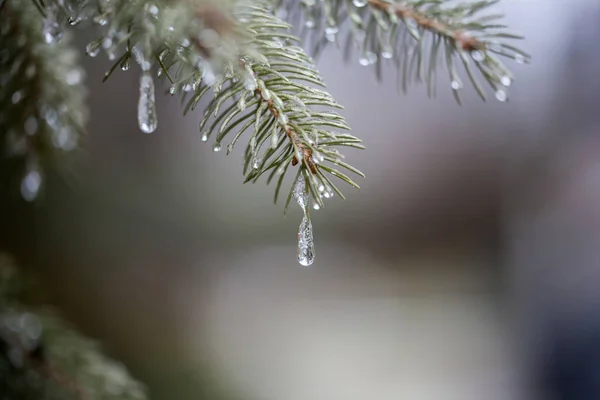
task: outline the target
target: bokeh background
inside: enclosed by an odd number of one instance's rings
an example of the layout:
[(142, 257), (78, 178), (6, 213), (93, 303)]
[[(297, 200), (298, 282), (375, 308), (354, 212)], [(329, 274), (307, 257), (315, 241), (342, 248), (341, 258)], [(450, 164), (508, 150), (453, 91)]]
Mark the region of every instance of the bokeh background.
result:
[[(318, 259), (310, 269), (296, 263), (296, 238), (300, 209), (283, 218), (283, 206), (272, 206), (272, 190), (263, 183), (242, 186), (240, 151), (227, 157), (201, 142), (197, 127), (201, 111), (182, 117), (177, 99), (159, 95), (159, 130), (149, 136), (140, 132), (136, 124), (137, 72), (117, 73), (105, 84), (100, 83), (109, 61), (86, 59), (92, 116), (86, 162), (74, 170), (69, 182), (51, 181), (22, 247), (52, 289), (53, 299), (85, 332), (101, 340), (110, 354), (125, 361), (135, 375), (150, 383), (155, 399), (200, 399), (221, 391), (244, 400), (427, 400), (530, 399), (549, 388), (540, 384), (554, 337), (590, 323), (599, 315), (600, 197), (600, 112), (600, 60), (597, 42), (600, 32), (600, 6), (596, 0), (505, 0), (497, 6), (506, 12), (508, 25), (525, 35), (534, 60), (530, 66), (511, 64), (516, 76), (508, 103), (482, 103), (468, 86), (462, 108), (454, 103), (445, 73), (439, 74), (437, 99), (427, 99), (424, 86), (412, 87), (407, 97), (397, 93), (393, 66), (386, 67), (382, 84), (367, 67), (344, 63), (341, 52), (331, 47), (319, 60), (319, 68), (357, 136), (363, 138), (368, 150), (347, 153), (348, 159), (366, 173), (360, 192), (347, 188), (347, 201), (337, 198), (313, 216)], [(82, 31), (80, 44), (93, 37)]]

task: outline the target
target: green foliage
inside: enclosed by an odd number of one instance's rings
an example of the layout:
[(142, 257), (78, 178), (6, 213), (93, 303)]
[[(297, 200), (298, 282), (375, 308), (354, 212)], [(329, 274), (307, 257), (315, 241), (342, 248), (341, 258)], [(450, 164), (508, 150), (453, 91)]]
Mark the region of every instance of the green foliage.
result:
[(398, 70), (398, 84), (405, 93), (412, 81), (425, 82), (429, 96), (435, 95), (436, 83), (436, 72), (442, 64), (448, 72), (454, 97), (460, 104), (460, 91), (464, 87), (456, 64), (462, 65), (466, 76), (482, 99), (486, 99), (485, 91), (476, 75), (476, 71), (491, 88), (499, 101), (506, 101), (508, 97), (507, 88), (512, 83), (513, 75), (498, 57), (513, 59), (518, 63), (528, 63), (530, 55), (509, 42), (523, 38), (506, 30), (506, 26), (498, 22), (504, 15), (487, 11), (500, 0), (490, 0), (467, 2), (459, 2), (444, 0), (416, 0), (408, 1), (372, 0), (326, 0), (322, 1), (304, 0), (298, 2), (281, 0), (280, 5), (297, 24), (305, 27), (305, 34), (311, 38), (313, 52), (317, 54), (328, 44), (343, 42), (347, 57), (351, 55), (353, 47), (359, 48), (359, 63), (366, 66), (376, 64), (377, 78), (381, 79), (382, 64), (387, 59), (391, 59)]
[(26, 306), (21, 300), (23, 283), (9, 258), (0, 254), (0, 394), (2, 399), (36, 400), (65, 399), (90, 400), (94, 399), (117, 400), (146, 399), (145, 389), (141, 384), (132, 379), (122, 365), (103, 356), (97, 344), (79, 334), (47, 307), (38, 307)]
[(68, 37), (52, 45), (47, 44), (43, 28), (45, 21), (31, 0), (6, 0), (1, 3), (0, 18), (0, 162), (7, 157), (23, 160), (19, 172), (23, 178), (21, 185), (22, 197), (30, 201), (36, 197), (42, 181), (42, 166), (61, 163), (64, 159), (64, 153), (77, 148), (87, 120), (87, 112), (84, 100), (85, 90), (82, 84), (84, 73), (77, 63), (76, 53), (69, 45)]

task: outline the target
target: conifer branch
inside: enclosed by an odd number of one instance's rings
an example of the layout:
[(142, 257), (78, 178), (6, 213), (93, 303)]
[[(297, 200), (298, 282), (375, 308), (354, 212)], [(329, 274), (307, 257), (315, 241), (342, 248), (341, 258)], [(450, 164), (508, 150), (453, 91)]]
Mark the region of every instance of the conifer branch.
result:
[[(20, 169), (21, 193), (26, 200), (34, 200), (42, 182), (42, 166), (62, 163), (65, 152), (76, 148), (84, 131), (87, 120), (87, 111), (84, 104), (85, 90), (82, 84), (84, 73), (77, 63), (76, 53), (68, 46), (68, 37), (58, 43), (49, 22), (43, 18), (32, 1), (22, 0), (4, 0), (0, 9), (0, 111), (0, 159), (8, 158), (22, 161)], [(44, 34), (42, 26), (48, 27)]]
[(100, 352), (97, 344), (76, 332), (49, 308), (31, 306), (22, 301), (27, 294), (23, 289), (27, 286), (17, 271), (11, 258), (0, 254), (0, 393), (9, 398), (34, 398), (38, 400), (63, 399), (89, 400), (93, 399), (122, 400), (145, 400), (147, 390), (139, 383), (131, 378), (123, 366), (103, 356)]
[(497, 56), (513, 59), (519, 63), (527, 63), (531, 59), (529, 54), (509, 43), (499, 42), (504, 39), (517, 40), (523, 37), (503, 30), (507, 27), (496, 22), (502, 15), (482, 13), (500, 0), (487, 0), (456, 4), (448, 0), (335, 0), (291, 2), (283, 0), (279, 4), (288, 13), (303, 15), (305, 31), (312, 30), (313, 50), (317, 55), (326, 44), (337, 41), (337, 33), (348, 25), (348, 32), (346, 50), (348, 57), (354, 42), (361, 52), (359, 63), (366, 66), (376, 64), (378, 76), (380, 80), (382, 59), (393, 59), (398, 71), (398, 82), (405, 93), (411, 81), (426, 82), (429, 96), (435, 95), (436, 71), (441, 59), (445, 61), (455, 98), (460, 103), (460, 91), (463, 87), (462, 79), (453, 63), (457, 59), (463, 66), (467, 77), (481, 98), (485, 101), (486, 95), (474, 73), (475, 69), (491, 87), (499, 101), (506, 101), (508, 97), (507, 89), (514, 79), (513, 75)]

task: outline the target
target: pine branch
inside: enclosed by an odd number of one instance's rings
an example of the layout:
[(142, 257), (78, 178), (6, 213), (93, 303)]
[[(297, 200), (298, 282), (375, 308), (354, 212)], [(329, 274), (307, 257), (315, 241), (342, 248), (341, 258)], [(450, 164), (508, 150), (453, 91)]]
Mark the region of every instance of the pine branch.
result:
[(513, 75), (497, 56), (513, 59), (519, 63), (529, 62), (530, 55), (511, 44), (498, 41), (505, 39), (522, 39), (522, 37), (505, 31), (506, 26), (496, 23), (503, 15), (481, 14), (499, 1), (488, 0), (457, 4), (451, 0), (416, 0), (408, 1), (374, 0), (326, 0), (317, 2), (309, 0), (298, 3), (285, 1), (279, 3), (285, 12), (303, 16), (305, 27), (313, 31), (313, 50), (316, 54), (328, 43), (337, 41), (337, 33), (348, 21), (347, 54), (349, 54), (353, 40), (361, 52), (359, 63), (366, 66), (376, 64), (378, 75), (380, 79), (382, 59), (393, 59), (398, 70), (399, 83), (405, 93), (411, 81), (426, 82), (429, 96), (435, 95), (436, 72), (440, 59), (445, 60), (455, 98), (460, 103), (459, 92), (464, 86), (454, 64), (456, 58), (463, 66), (467, 77), (482, 99), (486, 99), (485, 92), (474, 73), (475, 69), (491, 87), (500, 102), (508, 99), (507, 89), (514, 79)]
[(142, 400), (146, 398), (145, 388), (129, 376), (122, 365), (108, 359), (101, 354), (97, 344), (74, 331), (50, 309), (28, 306), (21, 300), (24, 295), (24, 283), (10, 258), (0, 254), (0, 393), (11, 398), (44, 400), (59, 399), (91, 400), (96, 399)]
[[(0, 111), (0, 159), (5, 157), (22, 160), (19, 173), (22, 178), (21, 191), (23, 198), (30, 201), (35, 199), (42, 183), (42, 166), (56, 165), (63, 161), (64, 152), (74, 149), (80, 140), (87, 118), (87, 111), (84, 105), (85, 88), (81, 85), (85, 72), (76, 64), (76, 54), (68, 46), (68, 38), (60, 42), (56, 41), (51, 25), (36, 9), (35, 3), (27, 0), (4, 0), (0, 9)], [(42, 28), (45, 24), (47, 28), (44, 35)]]

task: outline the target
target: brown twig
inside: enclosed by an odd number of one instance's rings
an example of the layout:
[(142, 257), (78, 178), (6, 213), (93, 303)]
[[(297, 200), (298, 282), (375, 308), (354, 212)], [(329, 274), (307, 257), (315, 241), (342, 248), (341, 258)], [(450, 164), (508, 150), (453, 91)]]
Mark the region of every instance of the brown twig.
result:
[(409, 18), (414, 20), (416, 24), (425, 29), (445, 37), (456, 44), (456, 46), (465, 51), (472, 51), (485, 49), (485, 45), (475, 38), (460, 30), (452, 29), (449, 25), (426, 16), (409, 6), (398, 4), (392, 4), (379, 0), (368, 0), (368, 4), (372, 7), (381, 11), (385, 12), (392, 8), (398, 18)]

